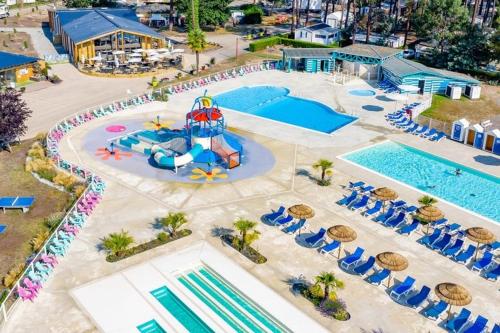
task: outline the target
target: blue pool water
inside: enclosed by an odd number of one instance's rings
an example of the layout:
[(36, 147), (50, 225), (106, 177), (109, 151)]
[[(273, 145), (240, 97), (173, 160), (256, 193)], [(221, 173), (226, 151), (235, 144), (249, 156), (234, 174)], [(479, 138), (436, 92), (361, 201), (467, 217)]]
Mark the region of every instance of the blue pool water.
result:
[(376, 92), (372, 90), (366, 89), (356, 89), (352, 90), (347, 91), (350, 95), (362, 97), (367, 97), (376, 95)]
[(324, 104), (310, 100), (289, 96), (289, 90), (283, 87), (267, 86), (257, 86), (253, 87), (243, 87), (215, 96), (215, 98), (219, 106), (277, 121), (325, 133), (330, 133), (356, 120), (358, 118), (347, 115), (338, 113)]
[[(500, 221), (500, 178), (492, 176), (425, 152), (399, 143), (390, 141), (370, 147), (342, 156), (345, 159), (399, 181), (476, 213), (498, 222)], [(462, 170), (462, 175), (456, 176), (454, 171), (458, 168)]]

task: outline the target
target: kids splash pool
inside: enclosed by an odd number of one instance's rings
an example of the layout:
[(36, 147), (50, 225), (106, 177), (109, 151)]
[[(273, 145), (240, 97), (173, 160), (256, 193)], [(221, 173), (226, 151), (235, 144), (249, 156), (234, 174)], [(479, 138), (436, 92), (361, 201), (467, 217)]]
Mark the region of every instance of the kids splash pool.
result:
[(357, 118), (349, 115), (341, 114), (321, 103), (306, 99), (290, 96), (288, 88), (271, 86), (255, 86), (253, 87), (244, 87), (229, 91), (216, 96), (215, 98), (221, 107), (249, 114), (308, 129), (325, 133), (330, 133), (356, 120)]
[[(401, 182), (478, 214), (486, 217), (498, 223), (500, 219), (500, 182), (499, 178), (405, 145), (390, 141), (382, 143), (341, 156), (341, 158)], [(457, 169), (461, 169), (461, 175), (454, 174)]]
[(376, 92), (372, 90), (368, 89), (352, 89), (354, 90), (350, 90), (347, 92), (351, 95), (359, 97), (368, 97), (376, 95)]

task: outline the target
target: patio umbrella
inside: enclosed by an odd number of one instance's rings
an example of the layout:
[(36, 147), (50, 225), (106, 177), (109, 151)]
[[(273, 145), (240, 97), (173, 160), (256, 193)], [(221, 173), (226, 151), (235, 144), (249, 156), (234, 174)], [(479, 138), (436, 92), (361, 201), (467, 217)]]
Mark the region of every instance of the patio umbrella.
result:
[(494, 242), (495, 242), (496, 238), (494, 234), (486, 228), (478, 227), (467, 228), (466, 233), (467, 237), (471, 240), (477, 243), (474, 261), (475, 259), (476, 261), (479, 248), (479, 244), (490, 244)]
[(382, 188), (378, 188), (373, 191), (374, 196), (379, 200), (383, 201), (383, 211), (385, 211), (385, 207), (386, 201), (396, 200), (394, 199), (398, 198), (398, 196), (397, 192), (387, 187), (380, 187)]
[(354, 241), (357, 237), (357, 233), (353, 229), (348, 226), (344, 225), (336, 225), (331, 227), (330, 227), (327, 232), (328, 236), (332, 239), (340, 242), (338, 254), (338, 258), (340, 258), (341, 249), (343, 241), (344, 242), (349, 242)]
[(387, 269), (391, 271), (391, 275), (389, 275), (387, 287), (389, 288), (391, 279), (392, 271), (401, 271), (405, 270), (408, 266), (408, 261), (403, 255), (393, 252), (384, 252), (377, 254), (375, 259), (378, 266)]
[(175, 49), (170, 52), (172, 53), (184, 53), (184, 49)]
[(468, 290), (462, 286), (454, 283), (445, 282), (447, 283), (441, 283), (436, 286), (434, 291), (437, 297), (450, 305), (448, 311), (447, 321), (449, 320), (451, 312), (451, 308), (453, 305), (458, 306), (464, 306), (470, 304), (472, 300), (472, 298)]
[(125, 52), (121, 50), (116, 50), (112, 52), (112, 54), (117, 55), (121, 55), (125, 54)]
[(295, 205), (288, 208), (288, 214), (297, 219), (308, 219), (314, 217), (315, 213), (313, 209), (307, 205), (303, 204), (297, 204), (299, 205)]
[(437, 221), (443, 218), (444, 217), (444, 213), (438, 208), (434, 206), (428, 205), (419, 208), (416, 213), (416, 218), (421, 221), (423, 221), (427, 223), (427, 228), (426, 232), (428, 235), (429, 227), (430, 223)]

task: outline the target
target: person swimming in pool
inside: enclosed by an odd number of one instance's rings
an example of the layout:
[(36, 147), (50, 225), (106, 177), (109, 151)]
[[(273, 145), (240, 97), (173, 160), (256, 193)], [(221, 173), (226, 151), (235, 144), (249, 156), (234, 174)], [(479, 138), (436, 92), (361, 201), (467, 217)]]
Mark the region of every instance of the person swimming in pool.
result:
[(456, 168), (455, 173), (456, 176), (458, 176), (462, 175), (462, 170), (460, 168)]

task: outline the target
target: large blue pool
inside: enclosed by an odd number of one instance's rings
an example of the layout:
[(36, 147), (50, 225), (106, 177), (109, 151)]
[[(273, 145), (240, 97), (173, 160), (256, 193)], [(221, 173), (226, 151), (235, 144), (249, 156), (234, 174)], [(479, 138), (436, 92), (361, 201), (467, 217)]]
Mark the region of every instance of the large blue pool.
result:
[[(500, 221), (500, 178), (492, 176), (425, 152), (399, 143), (389, 141), (384, 143), (376, 145), (344, 155), (343, 158), (357, 164), (399, 181), (437, 197), (498, 222)], [(458, 168), (462, 170), (462, 174), (457, 176), (454, 171)]]
[(283, 87), (265, 86), (257, 86), (253, 87), (244, 87), (221, 94), (215, 97), (219, 106), (285, 123), (325, 133), (330, 133), (356, 120), (358, 118), (347, 115), (338, 113), (324, 104), (310, 100), (289, 96), (289, 90)]

